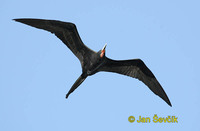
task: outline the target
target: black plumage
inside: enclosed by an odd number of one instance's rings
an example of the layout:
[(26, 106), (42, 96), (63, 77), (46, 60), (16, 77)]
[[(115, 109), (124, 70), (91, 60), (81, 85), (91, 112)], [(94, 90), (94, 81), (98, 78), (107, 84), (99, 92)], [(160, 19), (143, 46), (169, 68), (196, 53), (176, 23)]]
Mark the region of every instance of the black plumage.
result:
[(81, 64), (82, 68), (82, 73), (80, 76), (73, 85), (67, 94), (66, 99), (87, 77), (88, 76), (92, 75), (100, 71), (112, 72), (121, 74), (129, 76), (138, 79), (148, 86), (152, 92), (161, 97), (167, 104), (171, 106), (171, 105), (170, 101), (162, 87), (159, 83), (156, 78), (146, 65), (145, 65), (143, 61), (139, 59), (125, 60), (113, 60), (105, 56), (105, 52), (106, 44), (103, 48), (103, 49), (96, 52), (90, 49), (85, 45), (84, 44), (81, 39), (76, 28), (75, 24), (67, 22), (63, 22), (55, 20), (34, 19), (30, 19), (26, 18), (27, 19), (14, 19), (15, 21), (23, 23), (40, 29), (43, 29), (52, 33), (56, 35), (74, 54), (79, 60)]

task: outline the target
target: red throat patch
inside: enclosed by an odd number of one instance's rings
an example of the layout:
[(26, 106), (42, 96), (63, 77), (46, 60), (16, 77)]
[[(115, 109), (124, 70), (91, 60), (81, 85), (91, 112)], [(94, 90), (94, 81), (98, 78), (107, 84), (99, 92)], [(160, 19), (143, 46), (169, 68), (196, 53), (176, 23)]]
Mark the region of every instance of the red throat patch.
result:
[(102, 50), (100, 56), (102, 58), (104, 56), (105, 50)]

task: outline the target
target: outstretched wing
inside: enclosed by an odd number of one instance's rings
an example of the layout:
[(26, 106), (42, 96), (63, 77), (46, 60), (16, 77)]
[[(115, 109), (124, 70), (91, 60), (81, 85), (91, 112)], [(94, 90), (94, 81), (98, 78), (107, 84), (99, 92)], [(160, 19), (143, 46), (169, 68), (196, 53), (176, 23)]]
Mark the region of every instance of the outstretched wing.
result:
[(106, 60), (105, 64), (98, 70), (101, 71), (113, 72), (129, 76), (135, 78), (139, 79), (141, 81), (149, 87), (151, 91), (152, 91), (157, 95), (163, 99), (168, 105), (172, 106), (169, 99), (166, 94), (165, 92), (153, 74), (144, 63), (143, 61), (139, 59), (127, 60), (115, 61), (117, 60), (112, 60), (108, 58), (106, 58)]
[(86, 46), (84, 45), (80, 37), (76, 28), (75, 24), (67, 22), (63, 22), (55, 20), (51, 20), (37, 19), (31, 19), (25, 18), (27, 19), (14, 19), (15, 21), (23, 23), (31, 26), (34, 27), (41, 29), (43, 29), (52, 33), (56, 35), (78, 58), (81, 62), (82, 63), (84, 56), (86, 53), (90, 53), (94, 52)]

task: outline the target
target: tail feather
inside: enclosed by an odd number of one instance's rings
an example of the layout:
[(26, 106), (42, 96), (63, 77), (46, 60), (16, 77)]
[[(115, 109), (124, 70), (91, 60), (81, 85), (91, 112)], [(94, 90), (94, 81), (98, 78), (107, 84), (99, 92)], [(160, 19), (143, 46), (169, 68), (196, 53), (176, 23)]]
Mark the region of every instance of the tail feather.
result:
[(82, 74), (76, 81), (73, 85), (69, 91), (66, 95), (66, 100), (70, 94), (83, 82), (86, 78), (85, 76), (84, 78)]

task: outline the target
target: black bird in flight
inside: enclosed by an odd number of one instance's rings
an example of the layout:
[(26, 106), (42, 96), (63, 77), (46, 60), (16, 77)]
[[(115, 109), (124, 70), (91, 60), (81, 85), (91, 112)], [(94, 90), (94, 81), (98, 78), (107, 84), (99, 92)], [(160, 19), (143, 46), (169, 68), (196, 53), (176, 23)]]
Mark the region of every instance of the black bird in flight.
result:
[(160, 97), (170, 106), (172, 106), (168, 97), (156, 78), (150, 70), (144, 63), (143, 61), (139, 59), (125, 60), (113, 60), (105, 56), (105, 52), (106, 44), (100, 51), (96, 52), (92, 50), (85, 45), (84, 44), (81, 39), (76, 28), (75, 24), (72, 23), (59, 21), (55, 20), (35, 19), (30, 19), (26, 18), (24, 19), (13, 19), (18, 22), (19, 22), (41, 29), (48, 31), (56, 35), (74, 54), (79, 60), (81, 64), (82, 68), (82, 73), (80, 76), (73, 85), (69, 91), (66, 95), (66, 99), (88, 76), (90, 76), (100, 71), (112, 72), (121, 74), (129, 76), (138, 79), (148, 86), (150, 90)]

